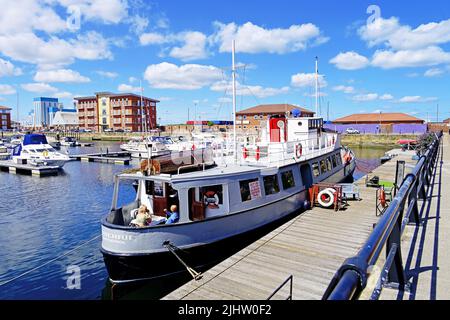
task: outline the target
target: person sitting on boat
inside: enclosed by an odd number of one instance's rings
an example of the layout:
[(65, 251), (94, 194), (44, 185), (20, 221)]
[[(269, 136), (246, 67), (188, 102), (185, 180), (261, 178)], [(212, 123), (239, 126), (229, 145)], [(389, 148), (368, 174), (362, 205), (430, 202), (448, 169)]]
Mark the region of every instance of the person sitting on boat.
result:
[(141, 205), (136, 216), (130, 223), (130, 225), (138, 227), (144, 227), (149, 226), (152, 220), (149, 210), (145, 205)]
[(177, 223), (179, 220), (179, 214), (177, 209), (178, 209), (176, 205), (172, 205), (170, 208), (170, 212), (165, 209), (164, 210), (164, 211), (166, 214), (167, 219), (165, 223), (166, 224), (170, 224)]

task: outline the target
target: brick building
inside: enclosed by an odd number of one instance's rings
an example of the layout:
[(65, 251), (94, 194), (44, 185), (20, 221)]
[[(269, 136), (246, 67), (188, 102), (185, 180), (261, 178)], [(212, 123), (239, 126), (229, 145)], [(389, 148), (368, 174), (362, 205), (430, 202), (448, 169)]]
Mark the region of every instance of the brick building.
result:
[(264, 125), (266, 125), (266, 120), (271, 117), (276, 116), (284, 116), (288, 113), (290, 113), (295, 109), (300, 110), (302, 117), (313, 117), (315, 112), (308, 110), (301, 107), (289, 104), (271, 104), (269, 105), (260, 105), (237, 112), (236, 117), (237, 115), (236, 124), (237, 128), (246, 131), (260, 131), (262, 124), (262, 120)]
[(0, 130), (8, 130), (12, 129), (11, 120), (11, 108), (6, 107), (4, 106), (0, 106)]
[[(78, 115), (80, 129), (90, 129), (97, 132), (102, 132), (107, 129), (118, 130), (116, 129), (129, 130), (135, 132), (141, 132), (146, 129), (149, 130), (156, 129), (157, 124), (156, 105), (159, 101), (142, 96), (142, 109), (141, 106), (141, 96), (130, 93), (116, 94), (108, 92), (97, 92), (95, 96), (85, 97), (80, 97), (74, 98)], [(144, 117), (140, 114), (143, 109)], [(146, 122), (142, 121), (145, 116)]]

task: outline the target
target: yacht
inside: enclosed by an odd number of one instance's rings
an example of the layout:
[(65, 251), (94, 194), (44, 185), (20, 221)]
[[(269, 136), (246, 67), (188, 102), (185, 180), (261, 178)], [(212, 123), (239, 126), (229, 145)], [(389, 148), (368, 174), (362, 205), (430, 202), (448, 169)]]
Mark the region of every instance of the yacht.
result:
[[(166, 172), (162, 166), (159, 171), (118, 174), (115, 178), (115, 188), (111, 210), (102, 220), (102, 251), (110, 280), (117, 283), (147, 279), (183, 271), (183, 265), (179, 263), (168, 248), (168, 244), (194, 255), (221, 241), (242, 235), (283, 218), (290, 214), (306, 209), (309, 189), (313, 184), (321, 182), (338, 183), (351, 178), (355, 169), (355, 157), (352, 151), (340, 145), (340, 137), (337, 133), (324, 131), (322, 118), (287, 117), (268, 119), (265, 132), (258, 143), (239, 147), (235, 155), (228, 157), (222, 157), (222, 161), (214, 161), (214, 150), (205, 148), (204, 153), (211, 153), (202, 163), (190, 164), (182, 163), (176, 168)], [(143, 204), (147, 206), (153, 218), (149, 226), (141, 228), (130, 226), (134, 211)], [(179, 221), (175, 224), (157, 224), (165, 215), (164, 209), (176, 204), (179, 209)], [(134, 200), (122, 206), (118, 206), (122, 190), (137, 180), (137, 191)]]
[(76, 140), (74, 137), (65, 137), (60, 141), (60, 145), (62, 146), (71, 147), (75, 147), (80, 145)]
[(151, 158), (163, 155), (168, 155), (171, 151), (165, 146), (167, 145), (161, 142), (162, 141), (157, 141), (153, 139), (155, 137), (147, 137), (143, 139), (138, 138), (134, 138), (129, 142), (120, 146), (122, 150), (130, 152), (131, 156), (135, 158), (146, 158), (150, 157)]
[(12, 160), (17, 163), (22, 162), (38, 166), (40, 165), (51, 166), (56, 166), (60, 168), (64, 166), (66, 162), (70, 161), (70, 156), (57, 152), (48, 142), (45, 135), (41, 134), (28, 134), (25, 135), (21, 144), (16, 146), (13, 150)]

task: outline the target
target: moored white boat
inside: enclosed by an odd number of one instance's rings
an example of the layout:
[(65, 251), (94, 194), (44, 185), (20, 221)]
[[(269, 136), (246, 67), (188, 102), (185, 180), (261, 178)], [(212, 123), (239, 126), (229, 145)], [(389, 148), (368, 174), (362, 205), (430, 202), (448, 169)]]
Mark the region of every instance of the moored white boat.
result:
[(16, 162), (24, 162), (26, 159), (26, 163), (29, 164), (38, 166), (42, 165), (47, 166), (55, 166), (61, 168), (70, 160), (69, 156), (58, 152), (47, 142), (45, 135), (39, 134), (25, 134), (22, 144), (16, 146), (13, 150), (12, 160)]
[[(268, 121), (267, 140), (253, 146), (247, 145), (239, 150), (236, 157), (224, 158), (227, 163), (217, 163), (213, 168), (184, 173), (179, 171), (168, 174), (145, 175), (141, 173), (133, 174), (124, 174), (116, 176), (116, 185), (111, 212), (102, 220), (102, 250), (111, 281), (119, 282), (150, 278), (183, 270), (182, 266), (173, 257), (164, 244), (168, 242), (181, 249), (194, 252), (204, 249), (218, 242), (244, 234), (278, 220), (294, 212), (304, 209), (308, 189), (312, 184), (320, 182), (338, 183), (352, 177), (355, 166), (354, 154), (341, 146), (338, 134), (322, 131), (322, 118), (281, 118)], [(152, 225), (142, 228), (136, 228), (129, 225), (132, 218), (132, 211), (145, 204), (156, 221), (165, 216), (164, 209), (177, 204), (180, 217), (178, 223), (167, 225)], [(119, 208), (116, 203), (119, 197), (120, 185), (138, 180), (138, 188), (135, 200)], [(156, 268), (162, 261), (171, 261), (169, 268)], [(288, 129), (279, 131), (274, 125)]]

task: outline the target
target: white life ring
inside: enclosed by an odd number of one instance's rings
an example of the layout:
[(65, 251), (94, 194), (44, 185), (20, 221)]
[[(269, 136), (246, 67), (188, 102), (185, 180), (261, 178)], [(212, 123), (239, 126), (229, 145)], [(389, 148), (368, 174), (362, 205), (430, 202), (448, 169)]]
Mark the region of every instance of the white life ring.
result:
[(335, 200), (335, 196), (336, 190), (332, 188), (329, 188), (325, 189), (318, 193), (317, 200), (321, 206), (328, 208), (332, 206), (333, 205)]
[(296, 156), (297, 159), (301, 157), (303, 152), (302, 145), (301, 143), (298, 143), (296, 146), (295, 152)]
[(215, 209), (219, 208), (219, 199), (218, 194), (212, 191), (209, 191), (204, 194), (204, 203), (208, 208)]

